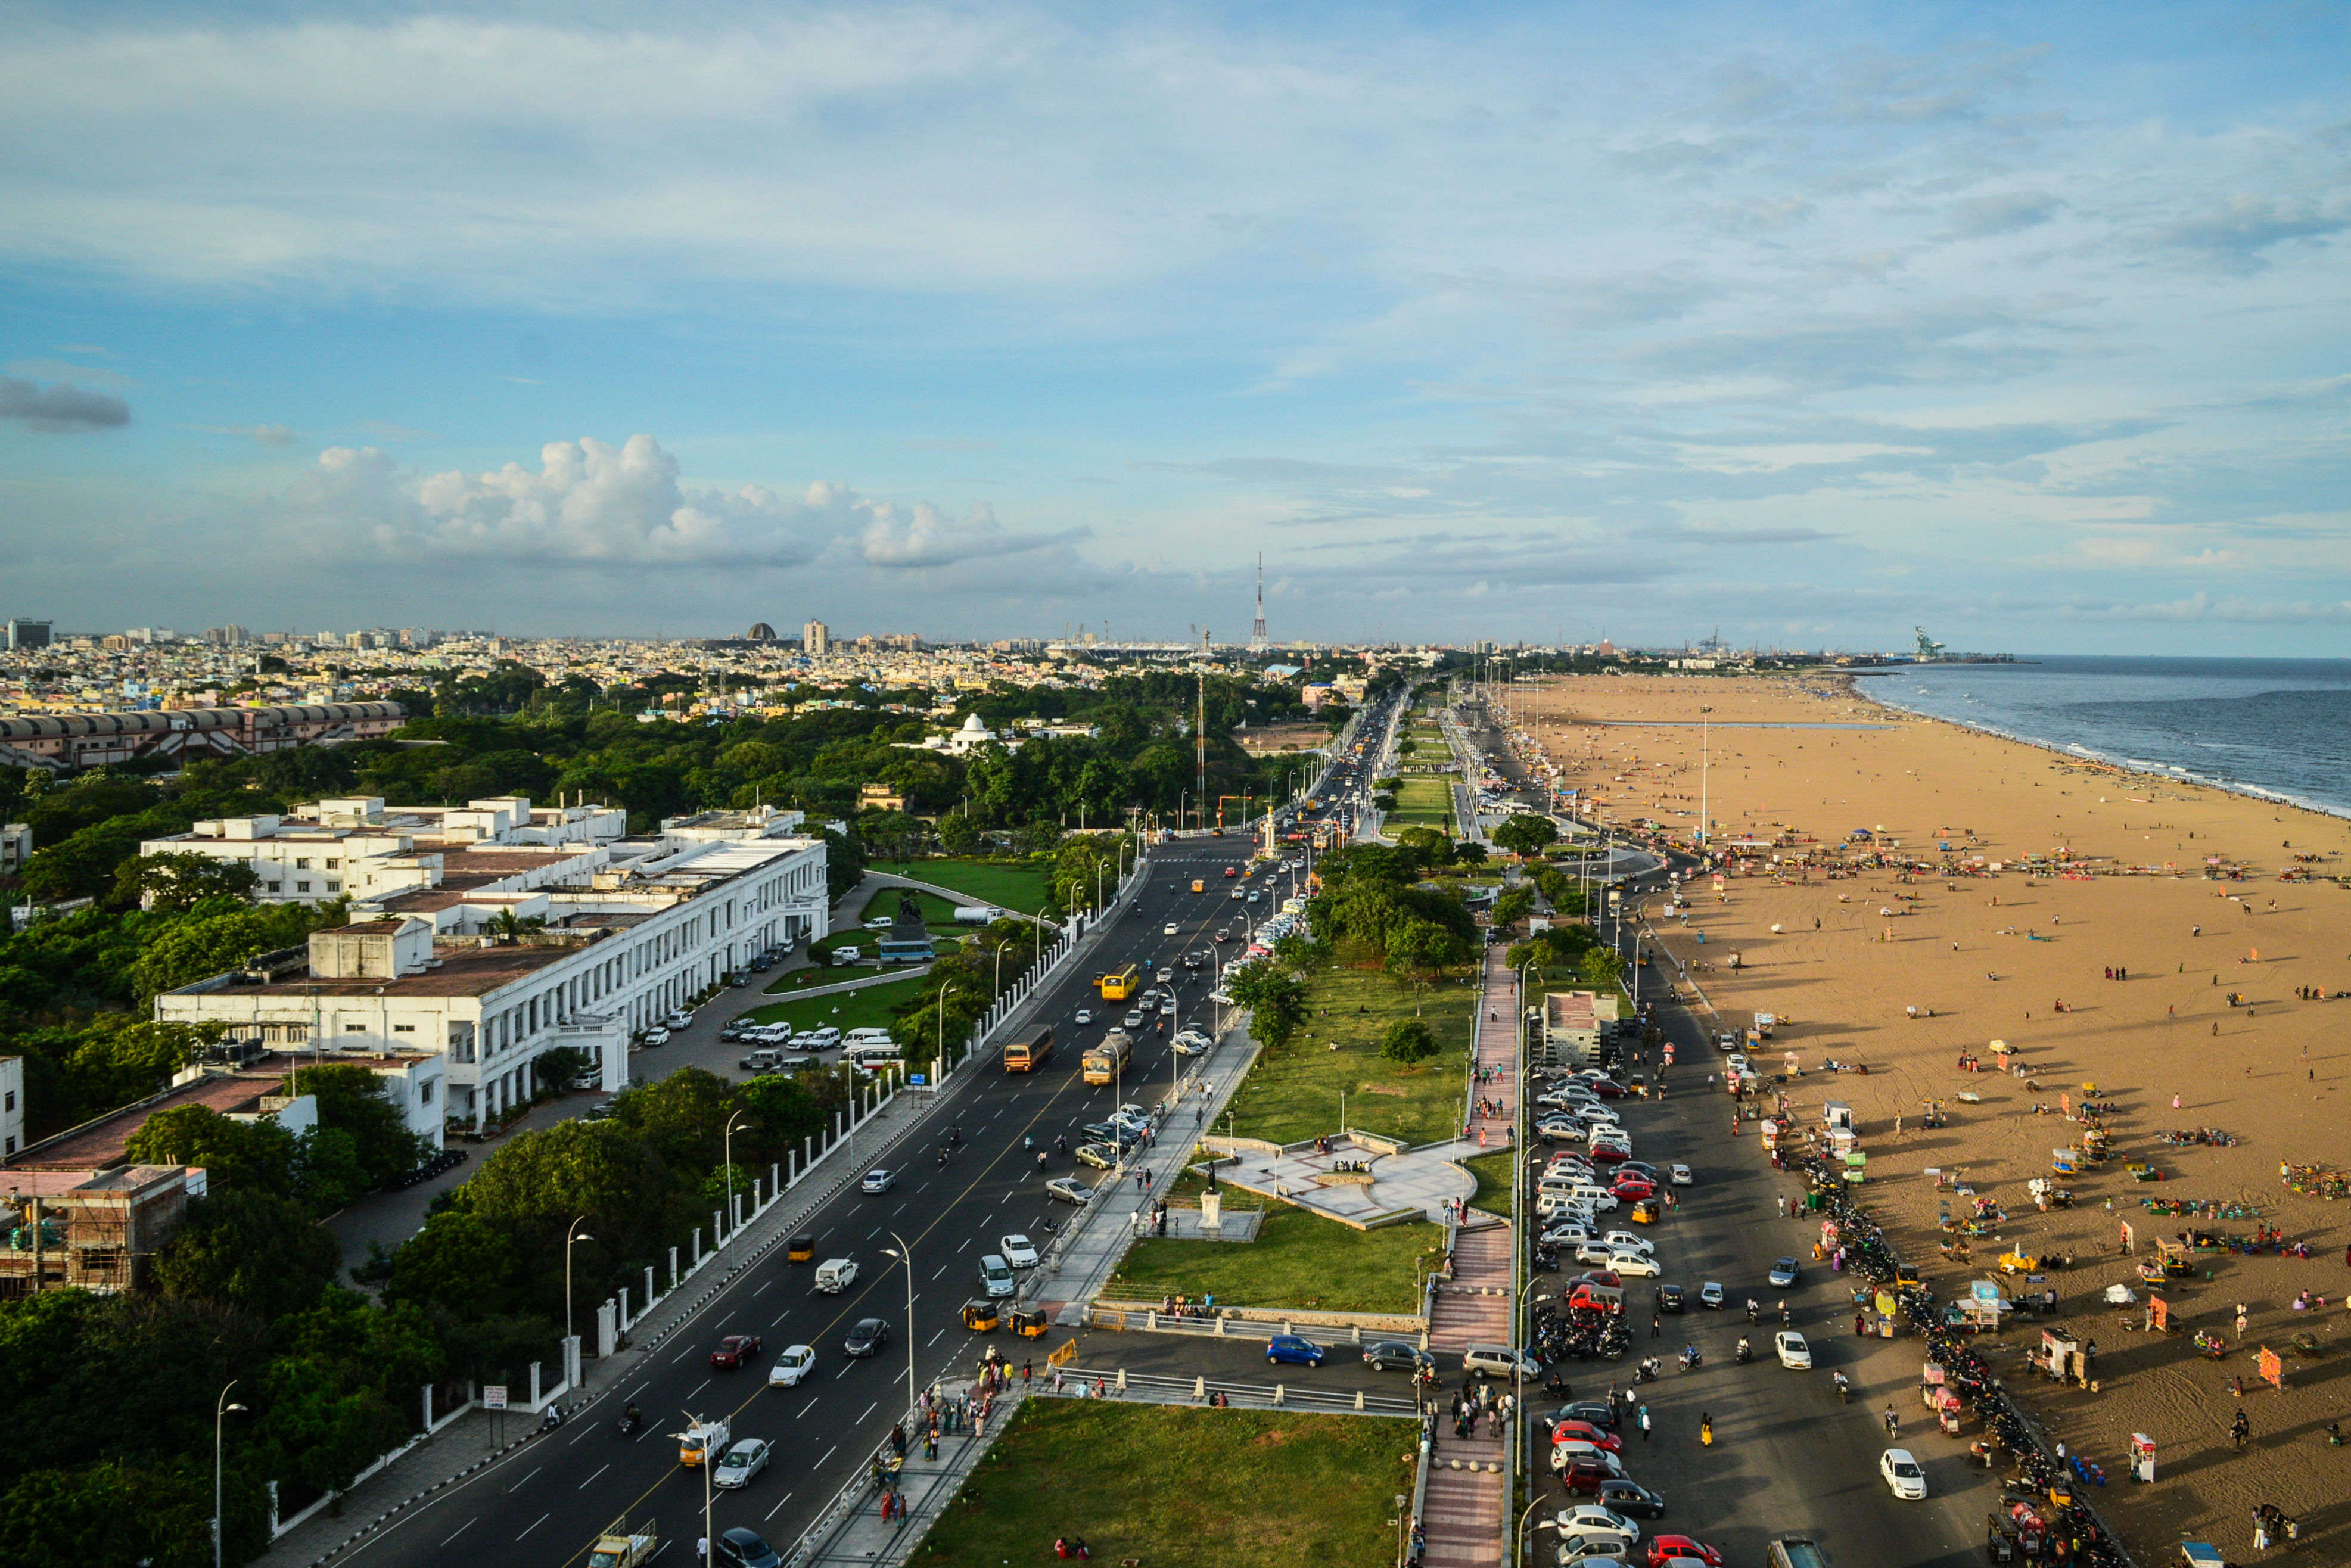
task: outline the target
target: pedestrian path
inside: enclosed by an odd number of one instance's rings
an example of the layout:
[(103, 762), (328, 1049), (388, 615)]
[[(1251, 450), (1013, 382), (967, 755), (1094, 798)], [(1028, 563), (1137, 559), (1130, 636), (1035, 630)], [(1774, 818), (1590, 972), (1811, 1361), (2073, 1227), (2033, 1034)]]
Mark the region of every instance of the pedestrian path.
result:
[[(1505, 1560), (1509, 1484), (1503, 1422), (1490, 1414), (1474, 1421), (1465, 1437), (1448, 1409), (1440, 1407), (1436, 1420), (1428, 1482), (1420, 1523), (1426, 1548), (1422, 1561), (1432, 1568), (1484, 1568)], [(1430, 1349), (1456, 1354), (1470, 1343), (1511, 1343), (1514, 1242), (1510, 1222), (1471, 1210), (1469, 1221), (1454, 1238), (1450, 1281), (1438, 1287), (1430, 1313)], [(1515, 1116), (1518, 1080), (1516, 1019), (1502, 1013), (1513, 979), (1499, 946), (1487, 949), (1472, 1065), (1494, 1082), (1473, 1085), (1473, 1098), (1481, 1102), (1470, 1122), (1472, 1135), (1485, 1130), (1489, 1146), (1508, 1145)], [(1441, 1355), (1439, 1365), (1448, 1373), (1459, 1362)]]

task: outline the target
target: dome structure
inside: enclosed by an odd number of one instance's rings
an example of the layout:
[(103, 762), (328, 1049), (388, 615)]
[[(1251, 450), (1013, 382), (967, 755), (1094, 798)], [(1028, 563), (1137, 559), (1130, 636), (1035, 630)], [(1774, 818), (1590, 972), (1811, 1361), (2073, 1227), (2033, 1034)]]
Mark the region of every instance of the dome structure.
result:
[(777, 633), (770, 624), (763, 621), (753, 624), (744, 636), (747, 641), (757, 642), (771, 642), (777, 640)]

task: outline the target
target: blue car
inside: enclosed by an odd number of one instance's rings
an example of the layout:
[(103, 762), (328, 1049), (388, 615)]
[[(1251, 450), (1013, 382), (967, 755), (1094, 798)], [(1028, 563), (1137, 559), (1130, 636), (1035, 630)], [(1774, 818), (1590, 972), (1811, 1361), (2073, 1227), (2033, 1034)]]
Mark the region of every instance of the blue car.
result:
[(1786, 1288), (1795, 1284), (1799, 1276), (1799, 1265), (1794, 1258), (1782, 1258), (1775, 1262), (1768, 1276), (1770, 1284), (1776, 1288)]
[(1266, 1357), (1269, 1363), (1286, 1363), (1319, 1367), (1325, 1359), (1325, 1348), (1304, 1337), (1293, 1334), (1275, 1335), (1268, 1343)]

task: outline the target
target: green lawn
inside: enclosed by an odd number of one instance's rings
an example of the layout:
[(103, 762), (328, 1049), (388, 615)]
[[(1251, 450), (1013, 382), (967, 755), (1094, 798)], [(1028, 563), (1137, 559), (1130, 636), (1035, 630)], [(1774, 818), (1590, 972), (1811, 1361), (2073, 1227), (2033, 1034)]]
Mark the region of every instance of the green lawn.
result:
[(904, 868), (874, 862), (873, 869), (901, 874), (949, 888), (1007, 909), (1034, 916), (1050, 897), (1050, 867), (1049, 862), (1002, 863), (972, 860), (939, 859), (910, 861)]
[(1440, 1228), (1422, 1221), (1362, 1232), (1286, 1204), (1270, 1206), (1256, 1239), (1249, 1243), (1150, 1238), (1136, 1241), (1104, 1292), (1110, 1296), (1154, 1299), (1165, 1294), (1215, 1295), (1218, 1304), (1327, 1311), (1412, 1312), (1417, 1306), (1416, 1262), (1425, 1269), (1437, 1260), (1443, 1239)]
[[(936, 936), (959, 936), (980, 929), (977, 925), (957, 922), (955, 917), (956, 904), (941, 895), (917, 891), (914, 895), (928, 930)], [(871, 918), (894, 918), (898, 910), (898, 901), (904, 889), (884, 886), (877, 889), (856, 916), (860, 922)]]
[[(895, 1008), (913, 996), (923, 983), (923, 977), (909, 977), (902, 980), (815, 998), (770, 1003), (751, 1009), (747, 1016), (761, 1023), (788, 1022), (797, 1030), (830, 1024), (846, 1032), (859, 1027), (888, 1027)], [(836, 977), (853, 976), (857, 971), (835, 971)]]
[(1511, 1178), (1516, 1151), (1505, 1149), (1463, 1161), (1464, 1166), (1477, 1177), (1478, 1188), (1471, 1200), (1472, 1207), (1509, 1218), (1511, 1212)]
[(1441, 1045), (1438, 1054), (1411, 1067), (1391, 1062), (1379, 1055), (1381, 1035), (1393, 1021), (1414, 1015), (1415, 991), (1391, 976), (1376, 970), (1324, 967), (1309, 980), (1309, 1019), (1299, 1038), (1281, 1051), (1263, 1053), (1232, 1100), (1230, 1134), (1287, 1144), (1338, 1131), (1343, 1092), (1348, 1125), (1396, 1137), (1416, 1145), (1456, 1136), (1465, 1087), (1463, 1072), (1474, 1019), (1477, 989), (1451, 977), (1419, 994), (1420, 1012)]
[(1425, 826), (1450, 833), (1454, 829), (1452, 788), (1457, 779), (1451, 774), (1437, 776), (1415, 776), (1404, 778), (1397, 789), (1397, 810), (1387, 816), (1385, 825), (1391, 829), (1411, 826)]
[(1055, 1563), (1052, 1543), (1059, 1536), (1082, 1536), (1097, 1562), (1135, 1561), (1146, 1568), (1354, 1568), (1395, 1561), (1394, 1496), (1411, 1491), (1416, 1436), (1410, 1423), (1394, 1418), (1035, 1398), (1014, 1416), (914, 1555), (917, 1562), (987, 1567)]

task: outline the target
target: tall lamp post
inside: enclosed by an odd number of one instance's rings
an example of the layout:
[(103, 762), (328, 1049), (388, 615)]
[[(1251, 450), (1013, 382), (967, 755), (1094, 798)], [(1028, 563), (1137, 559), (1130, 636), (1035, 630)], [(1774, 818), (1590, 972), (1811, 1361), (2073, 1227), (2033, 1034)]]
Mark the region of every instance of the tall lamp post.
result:
[[(566, 1332), (567, 1348), (573, 1336), (572, 1271), (572, 1247), (578, 1240), (594, 1240), (592, 1236), (578, 1231), (578, 1227), (585, 1221), (584, 1213), (568, 1226), (565, 1250), (566, 1297)], [(568, 1377), (569, 1370), (568, 1364), (566, 1370)]]
[[(1516, 1548), (1515, 1560), (1523, 1563), (1525, 1556), (1525, 1539), (1528, 1519), (1535, 1511), (1544, 1506), (1543, 1500), (1540, 1499), (1531, 1504), (1522, 1515), (1515, 1533)], [(1539, 1521), (1534, 1527), (1537, 1531), (1556, 1528), (1556, 1518)]]
[(705, 1498), (702, 1538), (705, 1555), (702, 1559), (702, 1564), (707, 1565), (713, 1552), (713, 1498), (711, 1475), (717, 1458), (711, 1450), (712, 1434), (708, 1426), (701, 1417), (686, 1412), (687, 1430), (675, 1435), (682, 1442), (700, 1437), (700, 1467), (705, 1483)]
[(893, 1249), (883, 1249), (884, 1255), (897, 1259), (904, 1264), (906, 1276), (907, 1303), (907, 1369), (910, 1409), (914, 1408), (919, 1399), (915, 1362), (914, 1319), (914, 1288), (911, 1247), (893, 1231), (892, 1235), (898, 1246)]
[(735, 1204), (735, 1193), (732, 1184), (731, 1134), (745, 1111), (738, 1110), (730, 1116), (722, 1132), (726, 1174), (726, 1212), (730, 1234), (740, 1225)]
[(238, 1380), (232, 1380), (222, 1391), (216, 1401), (215, 1420), (215, 1497), (212, 1526), (214, 1568), (221, 1568), (223, 1551), (223, 1433), (225, 1414), (231, 1412), (245, 1413), (248, 1407), (241, 1403), (228, 1403), (227, 1396)]
[(942, 987), (938, 994), (937, 1024), (937, 1055), (940, 1067), (943, 1072), (946, 1066), (944, 1046), (944, 1005), (947, 996), (956, 989), (953, 985)]

